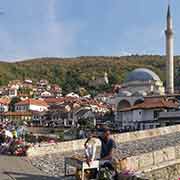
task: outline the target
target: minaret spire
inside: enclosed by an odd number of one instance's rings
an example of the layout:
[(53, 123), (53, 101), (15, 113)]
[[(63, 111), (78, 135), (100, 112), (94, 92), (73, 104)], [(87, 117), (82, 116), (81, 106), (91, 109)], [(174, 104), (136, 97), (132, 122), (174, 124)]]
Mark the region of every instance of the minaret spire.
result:
[(168, 6), (167, 17), (171, 17), (171, 13), (170, 4), (170, 0), (168, 2)]
[(167, 31), (168, 29), (171, 30), (173, 29), (173, 24), (172, 20), (171, 11), (170, 3), (168, 4), (167, 17)]
[(174, 92), (174, 60), (173, 43), (174, 39), (173, 38), (173, 22), (171, 14), (170, 1), (168, 5), (167, 16), (167, 28), (165, 32), (166, 36), (166, 93), (171, 94), (175, 93)]

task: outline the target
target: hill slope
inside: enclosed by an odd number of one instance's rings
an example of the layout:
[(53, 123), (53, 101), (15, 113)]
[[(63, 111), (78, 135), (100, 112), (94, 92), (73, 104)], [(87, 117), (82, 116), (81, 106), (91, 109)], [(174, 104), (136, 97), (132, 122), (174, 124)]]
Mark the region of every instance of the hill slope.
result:
[[(0, 62), (0, 85), (6, 85), (9, 80), (18, 79), (22, 79), (29, 78), (35, 81), (42, 79), (48, 79), (51, 83), (55, 83), (59, 84), (68, 91), (75, 90), (79, 87), (84, 87), (89, 90), (88, 81), (92, 79), (92, 77), (99, 77), (103, 76), (104, 72), (107, 72), (111, 83), (122, 83), (128, 72), (129, 72), (136, 68), (143, 67), (148, 68), (156, 72), (164, 82), (165, 78), (165, 58), (162, 56), (136, 56), (112, 57), (89, 57), (67, 58), (47, 58), (35, 59), (18, 62), (12, 63)], [(176, 68), (179, 69), (180, 67), (180, 57), (175, 57), (176, 63)], [(176, 84), (179, 85), (179, 81), (178, 78), (179, 74), (177, 70), (176, 75)]]

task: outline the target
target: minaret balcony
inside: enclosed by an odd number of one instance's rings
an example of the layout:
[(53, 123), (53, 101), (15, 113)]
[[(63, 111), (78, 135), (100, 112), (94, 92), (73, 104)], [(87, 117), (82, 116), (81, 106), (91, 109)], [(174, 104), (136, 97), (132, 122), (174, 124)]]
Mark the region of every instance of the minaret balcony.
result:
[(174, 32), (173, 34), (173, 30), (166, 30), (165, 32), (166, 36), (173, 36)]

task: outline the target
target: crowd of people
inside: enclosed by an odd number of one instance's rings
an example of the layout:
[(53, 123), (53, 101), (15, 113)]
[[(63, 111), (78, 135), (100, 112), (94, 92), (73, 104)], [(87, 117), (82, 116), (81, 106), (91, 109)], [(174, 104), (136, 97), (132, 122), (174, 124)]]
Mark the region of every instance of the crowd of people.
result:
[(26, 151), (28, 147), (26, 143), (25, 139), (27, 132), (26, 123), (22, 123), (24, 124), (19, 126), (14, 122), (10, 121), (6, 122), (1, 122), (0, 125), (0, 154), (13, 155), (21, 156), (26, 154)]

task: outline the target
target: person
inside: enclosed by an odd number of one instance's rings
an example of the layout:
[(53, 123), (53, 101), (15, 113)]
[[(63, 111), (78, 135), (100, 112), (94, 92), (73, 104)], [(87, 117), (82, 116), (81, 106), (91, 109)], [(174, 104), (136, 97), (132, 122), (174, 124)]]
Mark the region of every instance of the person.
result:
[(90, 166), (90, 162), (94, 161), (96, 154), (96, 143), (95, 139), (91, 138), (91, 140), (89, 140), (85, 147), (85, 151), (86, 161), (89, 166)]
[(115, 141), (111, 138), (111, 134), (109, 129), (104, 129), (103, 134), (102, 136), (97, 136), (93, 134), (94, 135), (92, 135), (87, 139), (85, 143), (85, 147), (87, 147), (88, 142), (90, 141), (92, 137), (97, 138), (101, 141), (101, 145), (100, 160), (104, 160), (105, 162), (105, 160), (110, 161), (112, 160), (112, 157), (113, 151), (116, 147)]
[[(92, 138), (98, 138), (101, 142), (100, 159), (100, 166), (101, 168), (105, 168), (105, 169), (107, 168), (106, 172), (115, 172), (115, 174), (112, 175), (115, 177), (116, 177), (116, 174), (115, 169), (114, 169), (112, 164), (113, 156), (113, 152), (116, 147), (116, 145), (115, 141), (111, 138), (111, 134), (109, 129), (104, 129), (103, 132), (102, 136), (97, 136), (93, 134), (86, 140), (85, 144), (84, 145), (86, 149), (88, 145), (88, 143), (91, 139)], [(89, 159), (87, 159), (87, 164), (90, 164)], [(95, 174), (97, 175), (97, 171)]]

